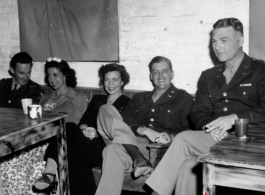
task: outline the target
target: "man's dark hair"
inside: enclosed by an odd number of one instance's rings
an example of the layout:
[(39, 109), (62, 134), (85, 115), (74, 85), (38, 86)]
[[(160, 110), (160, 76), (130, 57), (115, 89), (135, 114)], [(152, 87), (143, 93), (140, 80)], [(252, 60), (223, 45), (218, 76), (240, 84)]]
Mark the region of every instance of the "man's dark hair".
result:
[(243, 32), (243, 24), (236, 18), (223, 18), (225, 19), (221, 19), (216, 22), (213, 26), (214, 29), (217, 29), (225, 27), (229, 27), (229, 26), (233, 27), (234, 30), (237, 31), (241, 32), (242, 35), (244, 35)]
[(18, 63), (27, 64), (31, 64), (31, 68), (33, 65), (33, 60), (32, 58), (28, 53), (24, 52), (20, 52), (16, 54), (12, 57), (12, 58), (10, 62), (10, 67), (11, 67), (15, 70), (17, 62)]
[(167, 58), (163, 56), (157, 56), (153, 58), (150, 62), (148, 66), (149, 68), (150, 74), (152, 70), (152, 65), (155, 63), (166, 62), (169, 66), (170, 70), (173, 71), (172, 66), (172, 65), (171, 61)]

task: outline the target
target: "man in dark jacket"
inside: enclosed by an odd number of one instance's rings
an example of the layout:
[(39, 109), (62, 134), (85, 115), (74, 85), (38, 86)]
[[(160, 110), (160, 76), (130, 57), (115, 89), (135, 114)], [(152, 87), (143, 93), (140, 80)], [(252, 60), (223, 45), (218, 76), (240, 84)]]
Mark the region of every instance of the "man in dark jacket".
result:
[(39, 102), (41, 95), (43, 92), (42, 88), (36, 83), (31, 80), (30, 81), (31, 72), (33, 64), (33, 61), (30, 55), (25, 52), (20, 52), (16, 54), (15, 54), (11, 60), (10, 63), (10, 72), (12, 76), (12, 78), (7, 78), (0, 80), (0, 107), (21, 108), (22, 108), (22, 106), (21, 99), (26, 98), (32, 98), (34, 103), (35, 102)]
[(226, 18), (217, 21), (213, 26), (212, 39), (212, 45), (215, 53), (221, 64), (205, 71), (201, 75), (198, 82), (198, 90), (196, 94), (196, 99), (190, 115), (192, 121), (198, 131), (186, 131), (177, 135), (161, 161), (151, 176), (146, 182), (155, 192), (152, 194), (170, 195), (175, 187), (175, 194), (180, 195), (196, 195), (196, 180), (190, 173), (196, 162), (199, 155), (206, 152), (216, 143), (228, 135), (228, 131), (234, 130), (234, 121), (239, 118), (245, 118), (250, 120), (250, 131), (256, 128), (265, 128), (265, 64), (246, 55), (243, 51), (242, 46), (244, 41), (243, 26), (241, 22), (235, 18)]
[(155, 87), (153, 91), (141, 92), (133, 96), (133, 98), (126, 108), (123, 114), (123, 119), (130, 127), (136, 135), (145, 136), (152, 142), (154, 142), (159, 139), (164, 139), (166, 143), (170, 143), (172, 138), (181, 131), (190, 129), (189, 123), (187, 118), (193, 102), (192, 96), (184, 90), (176, 88), (171, 82), (174, 76), (171, 63), (166, 57), (156, 56), (149, 64), (150, 76)]
[(141, 140), (144, 146), (140, 149), (145, 148), (149, 141), (154, 142), (167, 144), (171, 143), (173, 136), (184, 130), (190, 129), (187, 117), (193, 104), (193, 98), (186, 91), (176, 88), (171, 82), (174, 76), (170, 60), (161, 56), (156, 56), (149, 64), (150, 76), (154, 86), (154, 90), (150, 92), (143, 92), (135, 95), (131, 101), (126, 107), (122, 115), (123, 122), (120, 117), (115, 116), (116, 111), (107, 105), (101, 107), (98, 116), (98, 129), (104, 140), (110, 140), (104, 150), (103, 155), (103, 162), (101, 179), (97, 189), (96, 195), (120, 195), (124, 176), (124, 172), (128, 172), (132, 171), (136, 177), (147, 174), (150, 170), (148, 167), (148, 163), (144, 156), (139, 152), (137, 140), (134, 133), (148, 139)]

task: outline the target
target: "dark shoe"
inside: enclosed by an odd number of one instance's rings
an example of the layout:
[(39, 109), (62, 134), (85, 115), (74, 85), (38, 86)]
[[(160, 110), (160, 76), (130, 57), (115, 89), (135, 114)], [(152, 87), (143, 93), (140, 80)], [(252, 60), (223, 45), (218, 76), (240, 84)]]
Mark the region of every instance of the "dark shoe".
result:
[(136, 159), (133, 163), (133, 173), (135, 177), (140, 177), (141, 175), (145, 175), (152, 171), (152, 166), (151, 164), (147, 159), (143, 158), (140, 158)]
[[(47, 173), (43, 173), (41, 178), (40, 176), (40, 178), (36, 180), (34, 185), (36, 189), (40, 190), (44, 190), (48, 188), (51, 188), (51, 192), (54, 194), (55, 194), (57, 189), (58, 181), (56, 181), (56, 174)], [(52, 176), (53, 178), (52, 180), (50, 179), (48, 175)]]

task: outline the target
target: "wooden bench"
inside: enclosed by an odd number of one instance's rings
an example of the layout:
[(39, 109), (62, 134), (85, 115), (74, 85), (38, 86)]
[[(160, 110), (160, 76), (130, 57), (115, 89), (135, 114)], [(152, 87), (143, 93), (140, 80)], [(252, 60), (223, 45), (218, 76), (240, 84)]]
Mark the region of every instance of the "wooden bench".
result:
[[(106, 94), (104, 90), (102, 88), (88, 87), (77, 87), (73, 89), (78, 92), (86, 95), (89, 102), (91, 101), (92, 97), (96, 94)], [(139, 90), (124, 90), (124, 95), (128, 96), (128, 97), (132, 98), (133, 95), (139, 92), (142, 92)], [(44, 90), (45, 95), (47, 93), (49, 93), (53, 90), (48, 86), (46, 85), (42, 85), (42, 87)]]

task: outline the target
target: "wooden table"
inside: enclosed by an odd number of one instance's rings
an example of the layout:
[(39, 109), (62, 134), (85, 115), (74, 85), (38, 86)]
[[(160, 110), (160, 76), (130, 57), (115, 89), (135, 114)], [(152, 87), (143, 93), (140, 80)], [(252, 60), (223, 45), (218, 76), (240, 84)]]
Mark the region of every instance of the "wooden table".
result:
[(57, 135), (58, 147), (59, 151), (58, 155), (59, 161), (60, 194), (70, 194), (69, 188), (68, 169), (67, 153), (66, 142), (66, 133), (65, 129), (64, 118), (68, 114), (56, 114), (48, 115), (43, 114), (42, 119), (34, 120), (23, 114), (22, 109), (4, 108), (0, 107), (0, 157), (4, 156), (22, 149), (28, 146), (30, 146), (41, 141)]
[(265, 138), (259, 137), (250, 137), (245, 141), (241, 141), (237, 139), (235, 135), (230, 135), (212, 147), (208, 153), (204, 154), (199, 157), (199, 161), (204, 163), (203, 174), (203, 195), (215, 195), (215, 185), (230, 187), (253, 190), (260, 191), (265, 191)]

